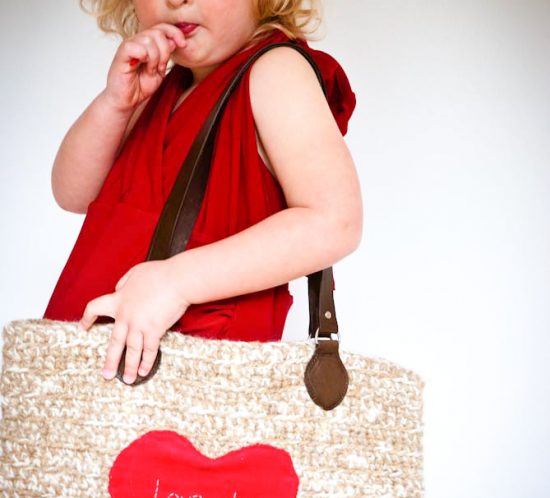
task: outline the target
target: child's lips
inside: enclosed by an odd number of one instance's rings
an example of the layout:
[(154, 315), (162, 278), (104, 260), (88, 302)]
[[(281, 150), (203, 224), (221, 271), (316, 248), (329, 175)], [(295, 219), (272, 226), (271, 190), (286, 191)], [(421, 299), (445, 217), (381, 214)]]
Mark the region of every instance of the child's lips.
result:
[(179, 28), (185, 35), (189, 35), (190, 34), (195, 30), (198, 25), (199, 24), (189, 23), (178, 23), (174, 25)]

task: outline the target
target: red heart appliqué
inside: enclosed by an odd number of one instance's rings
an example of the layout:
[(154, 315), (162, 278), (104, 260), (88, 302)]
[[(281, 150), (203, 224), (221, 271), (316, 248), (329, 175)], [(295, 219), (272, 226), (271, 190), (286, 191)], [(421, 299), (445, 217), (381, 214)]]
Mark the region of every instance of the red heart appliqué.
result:
[(234, 450), (216, 458), (209, 458), (198, 451), (187, 438), (173, 431), (151, 431), (132, 442), (116, 458), (109, 475), (109, 491), (111, 498), (296, 498), (299, 480), (288, 451), (266, 444), (256, 444)]

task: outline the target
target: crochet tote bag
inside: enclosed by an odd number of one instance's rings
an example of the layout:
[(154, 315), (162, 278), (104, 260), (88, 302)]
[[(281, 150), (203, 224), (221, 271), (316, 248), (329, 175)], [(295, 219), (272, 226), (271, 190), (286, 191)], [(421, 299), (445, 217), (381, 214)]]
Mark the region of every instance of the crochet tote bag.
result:
[[(0, 493), (1, 497), (224, 498), (370, 498), (423, 497), (422, 402), (424, 383), (419, 375), (387, 360), (341, 350), (334, 305), (331, 267), (308, 275), (309, 311), (310, 322), (307, 341), (253, 342), (200, 338), (169, 330), (162, 339), (154, 368), (129, 386), (122, 381), (124, 354), (115, 380), (107, 381), (100, 374), (113, 324), (95, 324), (87, 331), (79, 331), (76, 322), (35, 319), (13, 320), (3, 327), (3, 365), (0, 386), (3, 418), (0, 422)], [(291, 41), (265, 46), (247, 61), (214, 107), (185, 160), (154, 233), (147, 260), (166, 258), (184, 250), (202, 200), (208, 176), (216, 128), (223, 104), (247, 66), (264, 51), (283, 44), (296, 48), (310, 61), (326, 93), (321, 75), (309, 53)]]

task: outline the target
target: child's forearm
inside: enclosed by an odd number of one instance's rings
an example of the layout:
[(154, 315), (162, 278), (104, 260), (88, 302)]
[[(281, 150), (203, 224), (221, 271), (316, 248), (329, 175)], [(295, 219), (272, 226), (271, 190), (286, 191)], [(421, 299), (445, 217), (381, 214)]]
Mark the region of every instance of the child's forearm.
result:
[(112, 106), (102, 91), (79, 117), (66, 134), (58, 151), (55, 159), (51, 177), (53, 194), (57, 203), (65, 210), (78, 213), (85, 213), (89, 204), (97, 195), (116, 157), (117, 150), (120, 144), (133, 110), (120, 110)]
[(183, 299), (190, 304), (202, 303), (239, 295), (274, 287), (330, 266), (356, 249), (360, 243), (362, 228), (361, 216), (328, 219), (326, 215), (310, 208), (294, 207), (280, 211), (256, 224), (227, 238), (177, 254), (169, 259), (173, 262), (175, 285)]

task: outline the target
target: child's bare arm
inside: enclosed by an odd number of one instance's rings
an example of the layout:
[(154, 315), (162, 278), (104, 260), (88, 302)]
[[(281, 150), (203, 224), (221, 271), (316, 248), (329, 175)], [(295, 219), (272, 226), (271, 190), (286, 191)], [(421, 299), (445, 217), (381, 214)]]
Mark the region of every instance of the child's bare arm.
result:
[(333, 265), (355, 250), (359, 244), (357, 221), (353, 220), (346, 224), (335, 225), (333, 219), (326, 219), (322, 213), (308, 207), (295, 207), (282, 210), (240, 232), (222, 240), (183, 252), (172, 257), (174, 269), (170, 274), (176, 280), (182, 300), (191, 304), (208, 302), (277, 286)]
[(54, 197), (59, 206), (68, 211), (79, 213), (85, 213), (89, 204), (97, 195), (105, 178), (115, 159), (124, 134), (134, 110), (120, 110), (112, 105), (103, 90), (92, 102), (69, 129), (62, 142), (55, 159), (51, 178)]
[(159, 23), (138, 33), (122, 42), (116, 52), (107, 77), (107, 86), (93, 101), (67, 132), (55, 159), (51, 178), (54, 197), (59, 205), (66, 210), (78, 213), (86, 213), (89, 205), (97, 196), (105, 179), (117, 156), (129, 130), (133, 125), (136, 117), (159, 86), (165, 76), (166, 65), (171, 53), (178, 47), (183, 47), (186, 43), (185, 37), (180, 29), (173, 25), (165, 23)]
[(250, 95), (252, 108), (258, 131), (285, 195), (289, 207), (236, 234), (210, 244), (185, 251), (172, 257), (175, 283), (183, 300), (192, 303), (200, 303), (248, 293), (276, 286), (332, 265), (359, 247), (362, 234), (362, 209), (361, 190), (353, 159), (334, 119), (315, 73), (305, 58), (292, 48), (278, 47), (267, 52), (256, 60), (250, 72)]

